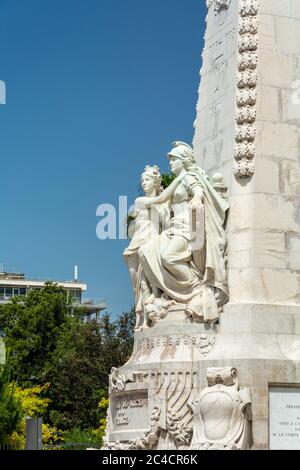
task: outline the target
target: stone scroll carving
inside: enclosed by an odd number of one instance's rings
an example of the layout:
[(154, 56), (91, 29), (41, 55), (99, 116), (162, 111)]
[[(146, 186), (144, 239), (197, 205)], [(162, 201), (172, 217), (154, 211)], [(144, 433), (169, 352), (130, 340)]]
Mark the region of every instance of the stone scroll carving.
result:
[(248, 450), (251, 446), (251, 399), (249, 389), (240, 389), (237, 374), (237, 369), (229, 367), (224, 368), (208, 368), (207, 375), (208, 387), (203, 390), (195, 401), (190, 405), (193, 413), (193, 437), (190, 449), (201, 450)]
[(237, 78), (236, 109), (236, 134), (234, 175), (238, 179), (249, 178), (253, 176), (255, 169), (255, 146), (256, 130), (255, 126), (256, 114), (257, 90), (257, 72), (258, 56), (257, 52), (258, 46), (258, 22), (259, 0), (240, 0), (239, 15), (238, 67)]
[[(137, 319), (135, 330), (139, 331), (154, 326), (166, 317), (175, 305), (179, 306), (192, 323), (213, 323), (217, 321), (223, 305), (227, 302), (229, 297), (225, 264), (226, 238), (224, 226), (229, 206), (224, 194), (224, 188), (220, 188), (220, 176), (216, 186), (196, 163), (193, 150), (188, 144), (181, 142), (174, 142), (173, 147), (168, 154), (171, 172), (176, 176), (173, 182), (162, 192), (161, 187), (161, 175), (157, 166), (147, 166), (141, 178), (142, 185), (146, 196), (138, 198), (135, 203), (135, 226), (130, 244), (123, 254), (130, 272), (135, 298), (135, 306)], [(251, 104), (255, 97), (251, 95), (249, 100), (247, 96), (240, 98)]]
[(139, 371), (134, 371), (130, 373), (121, 373), (121, 370), (116, 368), (117, 367), (112, 367), (111, 372), (109, 379), (109, 392), (111, 393), (117, 391), (125, 391), (126, 387), (128, 383), (141, 382), (145, 381), (149, 374)]

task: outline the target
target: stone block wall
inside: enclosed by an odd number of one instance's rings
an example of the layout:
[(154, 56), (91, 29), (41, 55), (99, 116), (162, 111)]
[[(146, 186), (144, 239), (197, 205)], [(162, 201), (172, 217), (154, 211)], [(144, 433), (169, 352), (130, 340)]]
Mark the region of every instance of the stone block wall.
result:
[(194, 142), (195, 154), (200, 165), (210, 174), (216, 171), (222, 171), (228, 188), (229, 200), (231, 207), (228, 228), (228, 260), (230, 295), (232, 303), (251, 302), (293, 305), (300, 305), (300, 47), (300, 0), (233, 0), (218, 12), (214, 9), (215, 1), (211, 0), (208, 14)]

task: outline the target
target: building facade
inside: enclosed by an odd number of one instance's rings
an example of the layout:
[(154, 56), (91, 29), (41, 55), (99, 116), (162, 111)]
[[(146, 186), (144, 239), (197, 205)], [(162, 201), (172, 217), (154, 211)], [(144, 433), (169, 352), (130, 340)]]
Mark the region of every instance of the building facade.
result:
[[(33, 289), (40, 289), (45, 286), (46, 280), (32, 279), (27, 278), (24, 273), (6, 272), (3, 270), (0, 274), (0, 305), (9, 302), (13, 297), (26, 296), (29, 291)], [(82, 297), (87, 290), (87, 284), (76, 280), (71, 281), (51, 281), (62, 287), (67, 291), (69, 298), (73, 300), (73, 304), (78, 308), (82, 308), (85, 314), (84, 317), (84, 321), (94, 320), (99, 321), (100, 317), (100, 312), (106, 308), (106, 302), (102, 299), (86, 299)]]

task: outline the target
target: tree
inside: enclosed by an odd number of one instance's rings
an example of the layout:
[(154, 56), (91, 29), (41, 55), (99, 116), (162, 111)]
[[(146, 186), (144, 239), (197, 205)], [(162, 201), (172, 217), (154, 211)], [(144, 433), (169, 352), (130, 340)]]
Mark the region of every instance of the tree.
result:
[[(37, 386), (26, 389), (14, 386), (15, 395), (19, 400), (23, 413), (23, 418), (13, 433), (9, 437), (8, 443), (15, 449), (20, 450), (25, 449), (26, 437), (26, 423), (25, 416), (35, 418), (44, 416), (50, 403), (49, 399), (44, 396), (49, 387), (49, 383), (44, 386)], [(43, 445), (56, 445), (63, 442), (63, 433), (58, 429), (43, 423), (42, 426), (42, 435)]]
[(62, 332), (57, 344), (57, 349), (53, 352), (52, 361), (48, 365), (47, 380), (52, 384), (49, 393), (52, 404), (48, 420), (54, 425), (64, 429), (78, 428), (85, 429), (98, 427), (100, 420), (106, 418), (102, 407), (97, 406), (100, 400), (108, 397), (108, 379), (110, 371), (113, 366), (119, 367), (127, 361), (132, 351), (133, 342), (134, 310), (123, 314), (114, 323), (107, 314), (103, 316), (100, 324), (93, 322), (83, 324), (74, 319), (69, 320)]
[(25, 298), (15, 298), (10, 302), (0, 306), (0, 329), (4, 337), (5, 344), (7, 349), (13, 351), (9, 357), (9, 364), (12, 371), (12, 379), (17, 381), (19, 385), (26, 387), (30, 386), (34, 383), (40, 384), (44, 383), (44, 372), (45, 366), (55, 348), (62, 327), (66, 322), (70, 312), (70, 306), (65, 289), (48, 282), (42, 290), (31, 290)]
[(30, 291), (27, 297), (14, 299), (6, 305), (0, 306), (0, 329), (3, 333), (6, 347), (10, 349), (9, 365), (13, 371), (12, 377), (23, 390), (50, 384), (43, 391), (42, 397), (51, 401), (43, 417), (45, 422), (64, 430), (75, 428), (83, 429), (98, 428), (100, 419), (105, 419), (104, 409), (98, 406), (100, 400), (108, 397), (108, 379), (111, 368), (123, 365), (128, 359), (132, 351), (135, 316), (134, 310), (124, 313), (114, 322), (106, 313), (99, 324), (95, 322), (83, 323), (70, 303), (64, 289), (50, 283), (38, 291)]
[(122, 313), (120, 317), (114, 322), (112, 322), (109, 315), (103, 315), (101, 324), (102, 346), (102, 353), (101, 361), (103, 370), (107, 379), (112, 367), (119, 367), (125, 364), (132, 353), (134, 338), (135, 312), (134, 307), (131, 311)]
[(20, 401), (16, 396), (14, 387), (10, 383), (10, 372), (8, 367), (4, 366), (0, 372), (0, 443), (3, 444), (8, 442), (9, 437), (17, 428), (22, 419), (23, 413)]

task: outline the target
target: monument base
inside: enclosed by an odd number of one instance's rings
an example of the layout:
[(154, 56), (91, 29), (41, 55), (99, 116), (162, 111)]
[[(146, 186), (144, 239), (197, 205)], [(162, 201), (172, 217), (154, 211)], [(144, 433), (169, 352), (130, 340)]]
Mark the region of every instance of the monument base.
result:
[[(128, 362), (110, 377), (110, 404), (107, 433), (107, 444), (109, 448), (122, 448), (122, 441), (124, 448), (139, 448), (176, 449), (190, 444), (192, 429), (192, 413), (190, 405), (200, 391), (198, 383), (197, 363), (212, 350), (216, 338), (217, 326), (200, 324), (196, 326), (186, 317), (184, 305), (176, 305), (170, 309), (168, 316), (153, 327), (135, 333), (135, 339), (133, 353)], [(147, 439), (150, 435), (152, 439), (150, 444)], [(140, 400), (138, 407), (136, 401)]]
[[(227, 304), (218, 325), (194, 324), (186, 317), (183, 304), (171, 308), (167, 317), (151, 328), (136, 332), (133, 354), (127, 363), (118, 370), (114, 370), (110, 378), (110, 404), (106, 441), (107, 448), (116, 449), (202, 449), (214, 446), (213, 448), (300, 449), (300, 386), (300, 327), (300, 307), (294, 306), (251, 304), (242, 305)], [(218, 413), (220, 436), (202, 436), (199, 443), (195, 444), (199, 426), (208, 420), (205, 426), (209, 430), (209, 419), (215, 420), (214, 412)], [(236, 396), (233, 401), (239, 404), (239, 429), (234, 438), (230, 435), (233, 416), (237, 416), (237, 410), (232, 410), (229, 400)], [(200, 406), (198, 400), (202, 395), (207, 402)], [(220, 414), (220, 409), (225, 410), (224, 415)], [(221, 407), (213, 405), (217, 401)], [(199, 423), (199, 413), (203, 414)], [(231, 425), (225, 423), (230, 418)], [(211, 396), (213, 403), (207, 399)]]
[(206, 383), (206, 369), (210, 367), (233, 366), (238, 370), (240, 385), (249, 387), (252, 400), (252, 419), (253, 449), (300, 449), (300, 307), (293, 305), (250, 304), (228, 304), (225, 308), (220, 320), (215, 346), (208, 356), (202, 359), (198, 369), (201, 389)]

